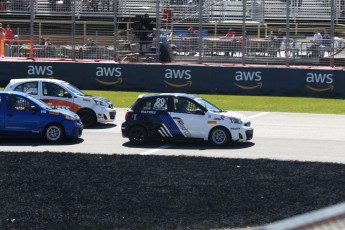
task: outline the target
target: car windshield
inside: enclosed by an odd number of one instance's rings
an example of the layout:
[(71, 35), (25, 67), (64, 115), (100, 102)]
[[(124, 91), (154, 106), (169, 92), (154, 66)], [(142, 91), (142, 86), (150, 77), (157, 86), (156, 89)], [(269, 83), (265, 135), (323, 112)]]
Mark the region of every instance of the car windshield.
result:
[(52, 109), (52, 107), (44, 102), (40, 100), (35, 98), (28, 94), (27, 97), (35, 103), (41, 107), (45, 109), (49, 109), (48, 110)]
[(216, 106), (206, 100), (202, 98), (195, 98), (194, 100), (200, 104), (204, 107), (209, 111), (216, 112), (216, 113), (223, 112), (225, 111), (223, 111)]
[(83, 96), (87, 95), (84, 93), (76, 87), (68, 83), (64, 83), (64, 85), (67, 89), (75, 94), (82, 96)]

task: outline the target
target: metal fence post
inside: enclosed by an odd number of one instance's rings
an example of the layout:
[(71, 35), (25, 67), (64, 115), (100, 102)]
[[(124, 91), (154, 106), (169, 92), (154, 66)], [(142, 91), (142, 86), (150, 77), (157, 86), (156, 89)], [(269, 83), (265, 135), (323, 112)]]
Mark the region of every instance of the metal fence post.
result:
[(331, 20), (330, 18), (331, 22), (331, 39), (330, 56), (330, 67), (334, 67), (334, 33), (335, 27), (334, 29), (335, 12), (335, 7), (334, 0), (331, 0), (330, 5), (331, 3)]
[(286, 33), (285, 52), (285, 64), (288, 68), (289, 66), (289, 58), (290, 40), (290, 35), (289, 37), (290, 29), (290, 0), (286, 0), (286, 30), (285, 35)]
[(198, 58), (198, 62), (201, 64), (203, 61), (202, 55), (203, 53), (203, 33), (202, 28), (203, 30), (202, 23), (202, 9), (203, 3), (202, 5), (202, 0), (199, 0), (198, 5), (199, 3), (199, 8), (198, 6), (199, 12), (199, 19), (198, 17), (199, 29), (198, 27), (199, 32), (198, 37), (199, 37), (198, 42), (198, 51), (199, 55)]
[(246, 24), (246, 5), (247, 1), (245, 0), (243, 0), (242, 3), (243, 10), (242, 15), (242, 57), (241, 59), (242, 65), (245, 65), (245, 57), (247, 48), (247, 44), (248, 45), (246, 41), (247, 41)]

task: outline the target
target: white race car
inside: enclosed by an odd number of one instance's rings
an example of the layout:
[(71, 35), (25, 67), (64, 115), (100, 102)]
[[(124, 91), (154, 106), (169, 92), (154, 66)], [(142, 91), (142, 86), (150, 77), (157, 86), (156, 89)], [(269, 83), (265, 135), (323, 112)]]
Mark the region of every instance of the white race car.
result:
[(69, 83), (61, 80), (56, 79), (34, 78), (28, 78), (24, 79), (12, 79), (3, 91), (14, 91), (25, 92), (55, 108), (62, 108), (70, 110), (78, 114), (81, 119), (84, 126), (87, 127), (94, 125), (98, 122), (103, 123), (113, 122), (115, 119), (116, 111), (112, 102), (104, 98), (95, 96), (87, 95), (77, 88)]
[(253, 136), (253, 129), (249, 120), (243, 115), (232, 112), (223, 111), (207, 101), (199, 97), (187, 94), (167, 93), (162, 94), (150, 94), (140, 95), (136, 101), (126, 113), (125, 121), (122, 125), (122, 136), (129, 139), (132, 144), (141, 144), (150, 139), (161, 140), (178, 140), (199, 139), (209, 141), (215, 145), (221, 146), (233, 141), (241, 142), (251, 140)]

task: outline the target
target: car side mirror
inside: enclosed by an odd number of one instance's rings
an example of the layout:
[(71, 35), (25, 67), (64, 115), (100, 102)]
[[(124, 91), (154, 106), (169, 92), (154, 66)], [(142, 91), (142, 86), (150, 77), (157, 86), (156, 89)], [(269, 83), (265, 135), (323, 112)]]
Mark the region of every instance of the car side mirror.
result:
[(71, 94), (67, 92), (65, 92), (63, 96), (64, 97), (68, 98), (72, 98)]
[(38, 112), (38, 110), (36, 106), (32, 105), (30, 107), (30, 112)]
[(199, 115), (203, 115), (206, 113), (204, 111), (200, 109), (196, 109), (195, 112), (195, 114)]

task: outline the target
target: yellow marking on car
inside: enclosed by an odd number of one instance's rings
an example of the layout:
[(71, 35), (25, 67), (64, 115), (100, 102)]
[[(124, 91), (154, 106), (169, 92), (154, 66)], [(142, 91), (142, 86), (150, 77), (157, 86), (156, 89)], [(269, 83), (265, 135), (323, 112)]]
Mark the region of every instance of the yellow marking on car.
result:
[(216, 124), (218, 122), (214, 120), (210, 120), (209, 122), (208, 120), (208, 124)]
[(59, 115), (59, 112), (55, 112), (51, 111), (48, 113), (54, 115)]

